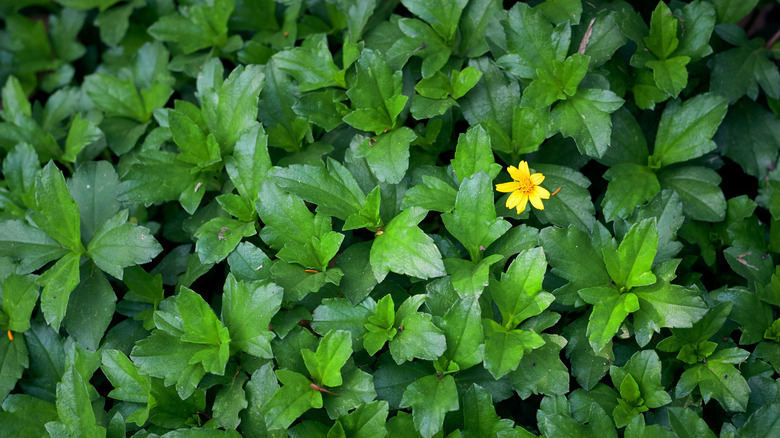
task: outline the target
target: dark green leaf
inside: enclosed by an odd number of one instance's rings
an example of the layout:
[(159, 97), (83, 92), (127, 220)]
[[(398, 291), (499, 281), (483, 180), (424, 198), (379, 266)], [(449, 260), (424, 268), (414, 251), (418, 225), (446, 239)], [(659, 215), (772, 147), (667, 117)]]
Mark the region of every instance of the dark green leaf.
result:
[(563, 135), (574, 139), (580, 152), (595, 158), (601, 157), (606, 151), (608, 147), (612, 126), (610, 114), (622, 106), (624, 101), (611, 91), (595, 89), (585, 89), (577, 92), (575, 96), (555, 106), (551, 112), (549, 129), (558, 131)]
[(695, 166), (687, 166), (675, 168), (665, 169), (658, 173), (658, 178), (663, 189), (671, 189), (677, 192), (683, 204), (683, 211), (690, 219), (712, 222), (719, 222), (725, 218), (726, 208), (726, 200), (719, 186), (721, 178), (713, 169)]
[(30, 213), (30, 217), (36, 225), (67, 248), (77, 252), (83, 252), (84, 250), (81, 240), (80, 222), (78, 206), (71, 196), (61, 171), (50, 161), (42, 170), (36, 182), (35, 198), (38, 205), (38, 209)]
[(68, 309), (63, 322), (66, 329), (75, 341), (85, 348), (94, 351), (98, 349), (105, 332), (113, 318), (117, 299), (113, 289), (103, 273), (95, 265), (90, 263), (86, 268), (81, 270), (81, 278), (79, 283), (68, 299)]
[(638, 206), (645, 203), (654, 195), (660, 191), (660, 184), (652, 170), (645, 166), (635, 164), (624, 163), (613, 166), (604, 173), (604, 178), (610, 181), (602, 204), (604, 209), (605, 220), (610, 221), (616, 218), (625, 218)]

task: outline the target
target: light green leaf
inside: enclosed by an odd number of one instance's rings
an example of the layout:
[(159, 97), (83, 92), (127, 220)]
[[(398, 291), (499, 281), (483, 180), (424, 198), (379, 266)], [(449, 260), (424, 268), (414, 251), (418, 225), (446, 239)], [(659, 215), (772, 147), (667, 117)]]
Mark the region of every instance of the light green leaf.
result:
[(44, 314), (46, 321), (56, 329), (58, 329), (61, 322), (65, 316), (70, 295), (79, 283), (79, 264), (81, 256), (77, 253), (71, 252), (64, 256), (38, 278), (37, 284), (43, 285), (43, 290), (41, 294), (41, 308)]
[(440, 277), (446, 275), (440, 253), (433, 240), (422, 231), (417, 225), (427, 215), (427, 211), (418, 207), (410, 207), (394, 218), (385, 228), (382, 234), (375, 237), (370, 254), (370, 263), (375, 276), (379, 282), (391, 271), (397, 273), (425, 279)]
[(544, 345), (524, 354), (517, 369), (510, 376), (514, 390), (524, 400), (533, 394), (560, 395), (568, 393), (570, 377), (568, 367), (560, 360), (560, 352), (567, 343), (566, 338), (557, 335), (541, 334)]
[(650, 25), (650, 35), (644, 38), (644, 42), (649, 50), (658, 58), (665, 61), (675, 50), (680, 42), (677, 36), (677, 19), (665, 3), (659, 2), (652, 14)]
[(220, 217), (216, 217), (203, 224), (195, 233), (195, 237), (197, 241), (195, 249), (202, 263), (217, 263), (225, 259), (238, 245), (243, 238), (255, 235), (256, 231), (254, 223), (249, 223), (229, 218)]
[(401, 94), (402, 84), (401, 71), (393, 72), (382, 55), (372, 49), (364, 49), (357, 62), (355, 75), (347, 77), (347, 94), (353, 104), (353, 112), (344, 117), (344, 121), (356, 128), (378, 134), (387, 129), (394, 129), (397, 125), (397, 118), (406, 103), (407, 97)]
[(95, 233), (89, 244), (87, 253), (103, 271), (121, 280), (123, 268), (134, 265), (147, 263), (162, 251), (162, 247), (151, 234), (148, 228), (128, 222), (128, 210), (122, 210), (113, 217), (107, 220)]
[(373, 173), (379, 181), (388, 184), (397, 184), (404, 176), (409, 166), (410, 145), (417, 137), (413, 130), (407, 127), (401, 127), (374, 138), (368, 139), (362, 142), (356, 151), (355, 156), (359, 158), (365, 158)]
[(484, 172), (480, 172), (463, 179), (457, 196), (454, 210), (450, 213), (443, 214), (442, 219), (448, 231), (464, 245), (469, 253), (472, 261), (476, 263), (482, 258), (482, 248), (486, 248), (507, 231), (511, 226), (507, 221), (496, 217), (493, 199), (493, 188), (490, 177)]
[(71, 196), (62, 173), (51, 160), (42, 170), (36, 182), (35, 198), (39, 208), (29, 213), (30, 217), (36, 225), (67, 248), (77, 252), (83, 252), (84, 250), (81, 240), (80, 222), (78, 206)]
[(675, 99), (687, 84), (688, 76), (686, 65), (690, 62), (690, 58), (686, 56), (677, 56), (669, 59), (648, 61), (645, 65), (653, 71), (653, 77), (658, 88)]
[(600, 352), (604, 350), (617, 332), (627, 316), (640, 308), (636, 294), (630, 293), (619, 294), (617, 290), (605, 286), (583, 289), (578, 292), (584, 301), (594, 306), (590, 315), (587, 333), (594, 352)]
[(255, 356), (268, 359), (273, 356), (270, 344), (275, 335), (268, 329), (271, 318), (280, 310), (283, 294), (283, 289), (271, 282), (245, 282), (236, 280), (232, 274), (228, 274), (224, 287), (221, 319), (230, 332), (231, 344), (232, 349), (244, 351)]
[(525, 353), (531, 351), (544, 345), (545, 341), (537, 334), (531, 331), (509, 329), (491, 320), (484, 319), (485, 344), (484, 361), (485, 367), (495, 379), (499, 379), (505, 375), (517, 369)]
[(269, 430), (286, 429), (301, 415), (312, 408), (321, 408), (323, 404), (322, 393), (312, 388), (309, 379), (297, 373), (287, 370), (281, 369), (276, 371), (277, 378), (283, 385), (271, 398), (264, 407), (266, 411), (265, 418)]
[(612, 126), (610, 114), (622, 106), (624, 101), (611, 91), (595, 89), (584, 89), (578, 91), (575, 96), (555, 106), (550, 115), (550, 124), (547, 131), (558, 131), (563, 135), (574, 139), (580, 152), (595, 158), (601, 157), (606, 151), (608, 147)]
[(711, 140), (727, 111), (727, 102), (723, 97), (708, 93), (699, 95), (684, 102), (674, 101), (665, 108), (660, 121), (653, 154), (650, 158), (651, 166), (661, 167), (699, 157), (717, 148), (715, 143)]
[(318, 347), (316, 353), (306, 349), (301, 351), (306, 367), (317, 384), (330, 387), (340, 386), (342, 383), (341, 369), (352, 354), (352, 342), (350, 332), (341, 330), (331, 330), (321, 339)]
[(607, 269), (616, 286), (627, 291), (638, 286), (645, 286), (655, 283), (656, 277), (650, 270), (657, 250), (658, 242), (658, 235), (656, 221), (653, 217), (634, 224), (624, 237), (617, 251), (610, 248), (603, 248), (602, 252)]

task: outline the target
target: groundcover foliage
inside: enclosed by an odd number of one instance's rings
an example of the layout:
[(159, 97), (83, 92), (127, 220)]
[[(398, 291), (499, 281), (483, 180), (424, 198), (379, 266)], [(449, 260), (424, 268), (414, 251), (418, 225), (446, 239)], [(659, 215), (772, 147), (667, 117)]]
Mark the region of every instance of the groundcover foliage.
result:
[(780, 85), (777, 5), (760, 0), (724, 0), (660, 3), (636, 10), (627, 2), (552, 0), (513, 4), (491, 0), (54, 0), (1, 0), (0, 76), (2, 80), (0, 214), (0, 435), (19, 437), (219, 437), (545, 436), (552, 437), (756, 437), (780, 435), (780, 271), (774, 262), (780, 254)]

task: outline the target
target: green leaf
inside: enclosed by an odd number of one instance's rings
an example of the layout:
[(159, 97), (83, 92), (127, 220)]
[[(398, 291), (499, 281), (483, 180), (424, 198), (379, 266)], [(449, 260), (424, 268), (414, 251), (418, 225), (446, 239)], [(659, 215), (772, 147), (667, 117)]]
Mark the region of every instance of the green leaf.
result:
[(661, 60), (648, 61), (645, 65), (653, 71), (653, 77), (656, 84), (660, 90), (668, 94), (675, 99), (687, 84), (688, 76), (686, 65), (690, 62), (690, 58), (686, 56), (677, 56)]
[(293, 109), (296, 114), (321, 127), (327, 131), (331, 131), (344, 123), (342, 118), (351, 111), (342, 101), (346, 100), (346, 96), (345, 91), (329, 88), (321, 91), (305, 93), (294, 105)]
[(694, 388), (698, 387), (704, 402), (708, 402), (712, 398), (716, 399), (724, 409), (734, 412), (744, 412), (747, 406), (750, 389), (741, 373), (731, 364), (743, 361), (749, 356), (746, 351), (735, 348), (722, 350), (707, 358), (706, 363), (700, 363), (685, 371), (678, 381), (675, 394), (677, 398), (684, 397), (691, 393)]
[(83, 252), (84, 250), (81, 240), (80, 222), (78, 206), (70, 194), (61, 171), (50, 161), (42, 170), (36, 182), (35, 197), (38, 208), (30, 213), (30, 217), (35, 224), (53, 238), (72, 251)]
[(37, 284), (43, 285), (43, 290), (41, 294), (41, 308), (48, 323), (57, 329), (65, 316), (70, 295), (79, 283), (79, 264), (81, 256), (73, 251), (64, 256), (38, 278)]
[(446, 275), (440, 253), (432, 239), (423, 232), (417, 225), (427, 215), (427, 211), (418, 207), (410, 207), (394, 218), (385, 228), (382, 234), (375, 237), (370, 254), (370, 263), (375, 276), (379, 282), (391, 271), (397, 273), (424, 279), (439, 277)]
[(757, 295), (747, 290), (740, 288), (720, 288), (712, 293), (711, 297), (717, 302), (729, 302), (733, 303), (732, 311), (729, 318), (740, 324), (741, 335), (740, 336), (740, 345), (748, 345), (757, 343), (763, 340), (765, 336), (765, 332), (771, 327), (774, 320), (772, 310), (770, 306), (759, 299)]
[(712, 222), (719, 222), (725, 218), (726, 208), (726, 200), (719, 186), (721, 178), (713, 169), (695, 166), (686, 166), (661, 170), (657, 175), (663, 189), (671, 189), (677, 192), (683, 204), (683, 212), (691, 219)]
[(780, 404), (776, 403), (763, 405), (754, 412), (753, 412), (739, 432), (741, 436), (770, 437), (779, 432), (780, 432), (780, 423), (777, 419), (780, 412)]
[(443, 332), (431, 322), (431, 314), (416, 312), (426, 296), (416, 295), (408, 298), (399, 308), (395, 316), (395, 324), (398, 328), (397, 333), (390, 343), (390, 353), (398, 365), (416, 358), (427, 360), (436, 360), (447, 350), (447, 341)]
[(708, 426), (704, 420), (691, 409), (682, 407), (668, 407), (669, 418), (669, 422), (673, 430), (682, 438), (692, 438), (696, 437), (711, 438), (717, 437)]
[(190, 359), (203, 348), (199, 345), (182, 342), (177, 338), (162, 331), (155, 331), (148, 337), (137, 342), (130, 353), (133, 363), (137, 365), (141, 374), (163, 379), (166, 386), (175, 385), (179, 397), (184, 398), (190, 397), (196, 390), (198, 384), (206, 372), (200, 362), (190, 364)]
[(298, 82), (298, 91), (303, 92), (331, 86), (346, 88), (344, 80), (344, 73), (334, 63), (328, 47), (326, 35), (322, 34), (315, 34), (307, 37), (299, 47), (279, 52), (273, 56), (274, 61), (279, 68), (294, 77)]
[(438, 326), (442, 329), (446, 338), (447, 349), (444, 357), (457, 364), (460, 370), (464, 370), (483, 361), (483, 350), (482, 345), (484, 341), (481, 319), (481, 310), (477, 296), (471, 296), (457, 301), (438, 322)]
[(349, 414), (342, 416), (339, 420), (343, 426), (347, 436), (358, 438), (383, 438), (387, 433), (384, 426), (388, 413), (388, 404), (384, 401), (374, 401), (374, 402), (363, 404)]
[(503, 420), (496, 414), (492, 398), (489, 392), (477, 384), (472, 384), (468, 389), (464, 395), (463, 407), (464, 417), (464, 432), (466, 436), (489, 436), (494, 433), (503, 432), (512, 430), (512, 421), (505, 419)]
[(39, 289), (35, 283), (35, 276), (29, 275), (11, 274), (3, 280), (2, 285), (3, 296), (2, 307), (2, 311), (8, 316), (8, 329), (20, 333), (27, 331), (30, 327), (30, 318), (33, 310), (38, 299)]
[(644, 38), (644, 42), (648, 49), (658, 58), (665, 61), (675, 50), (680, 42), (677, 36), (677, 19), (665, 3), (660, 2), (652, 13), (650, 25), (650, 35)]
[(622, 163), (611, 167), (604, 173), (604, 178), (609, 181), (606, 193), (602, 202), (605, 218), (608, 222), (617, 218), (625, 218), (638, 206), (643, 204), (660, 191), (660, 184), (654, 173), (648, 167), (636, 164)]
[(558, 57), (553, 43), (553, 27), (543, 16), (539, 9), (533, 9), (527, 5), (521, 3), (515, 5), (508, 13), (507, 20), (502, 22), (506, 35), (507, 47), (510, 53), (519, 55), (520, 66), (518, 68), (522, 69), (522, 78), (537, 78), (537, 70), (551, 73), (553, 69), (553, 62)]
[(568, 367), (560, 360), (560, 351), (567, 345), (567, 340), (562, 336), (546, 334), (542, 334), (543, 345), (524, 354), (517, 369), (510, 376), (514, 390), (521, 398), (526, 399), (532, 394), (561, 395), (568, 393), (570, 376)]
[(228, 430), (237, 428), (241, 422), (238, 413), (249, 406), (243, 386), (248, 378), (245, 373), (239, 373), (230, 383), (221, 387), (217, 393), (213, 404), (214, 417), (218, 425)]
[(134, 265), (147, 263), (162, 251), (162, 247), (151, 234), (149, 229), (127, 221), (129, 214), (127, 210), (123, 210), (103, 223), (101, 227), (96, 231), (88, 246), (87, 254), (93, 259), (100, 269), (121, 280), (123, 268)]
[(69, 297), (67, 313), (63, 321), (64, 326), (73, 339), (81, 346), (92, 351), (97, 350), (108, 327), (112, 320), (117, 299), (113, 289), (105, 276), (94, 264), (90, 263), (87, 267), (80, 272), (80, 281), (75, 289)]
[(31, 106), (26, 94), (23, 89), (21, 84), (17, 78), (11, 75), (7, 79), (2, 91), (2, 100), (4, 108), (0, 114), (7, 121), (17, 122), (20, 115), (32, 116)]
[(640, 309), (634, 315), (634, 320), (637, 342), (642, 345), (649, 341), (653, 331), (660, 332), (660, 327), (692, 327), (693, 323), (702, 318), (707, 311), (707, 306), (698, 291), (671, 284), (666, 279), (660, 279), (653, 285), (637, 288), (633, 292), (638, 296)]
[(624, 237), (617, 251), (610, 248), (603, 248), (602, 252), (607, 269), (616, 286), (627, 291), (638, 286), (645, 286), (655, 283), (656, 277), (650, 270), (657, 250), (658, 242), (658, 234), (655, 218), (650, 218), (634, 224)]
[(431, 437), (441, 430), (444, 421), (444, 417), (447, 412), (457, 410), (459, 406), (455, 382), (451, 374), (440, 377), (435, 375), (428, 375), (416, 381), (407, 387), (403, 395), (400, 406), (403, 408), (412, 407), (415, 428), (425, 438)]
[(95, 232), (107, 221), (119, 211), (120, 204), (116, 198), (119, 181), (115, 169), (106, 161), (86, 162), (80, 166), (68, 182), (68, 189), (79, 207), (81, 235), (83, 240), (87, 242), (91, 241)]
[(0, 227), (0, 255), (13, 257), (21, 261), (19, 268), (21, 272), (31, 272), (36, 270), (48, 263), (69, 253), (69, 251), (43, 231), (19, 220), (4, 221)]
[(254, 203), (262, 222), (266, 225), (260, 230), (260, 237), (272, 248), (279, 250), (288, 242), (297, 242), (301, 244), (306, 244), (309, 237), (315, 235), (314, 222), (314, 215), (310, 212), (301, 199), (294, 195), (281, 191), (277, 185), (268, 179), (262, 184), (259, 196), (259, 200)]
[(427, 175), (422, 175), (422, 184), (417, 184), (405, 192), (401, 207), (404, 209), (411, 207), (417, 207), (440, 212), (449, 212), (454, 208), (457, 196), (457, 191), (450, 184), (437, 178)]
[(95, 105), (104, 112), (107, 116), (122, 117), (140, 122), (147, 122), (151, 116), (151, 110), (147, 111), (146, 107), (142, 98), (136, 87), (130, 78), (123, 80), (111, 75), (100, 73), (96, 73), (85, 77), (83, 86), (84, 90)]
[(507, 133), (511, 132), (513, 112), (521, 96), (520, 89), (517, 81), (503, 73), (489, 57), (483, 57), (469, 61), (469, 66), (475, 68), (483, 73), (481, 80), (464, 97), (458, 100), (464, 117), (468, 122), (472, 126), (482, 123), (483, 124), (491, 120), (495, 122), (501, 131)]
[(391, 184), (397, 184), (404, 176), (409, 166), (410, 145), (417, 137), (413, 130), (407, 127), (402, 127), (362, 142), (356, 151), (355, 156), (359, 158), (365, 158), (373, 173), (380, 182)]
[(448, 42), (452, 41), (456, 33), (458, 23), (461, 17), (462, 12), (468, 3), (466, 0), (457, 0), (454, 2), (448, 2), (444, 0), (401, 0), (403, 5), (411, 12), (424, 20), (430, 24), (439, 36)]
[(568, 229), (549, 227), (542, 230), (539, 237), (546, 254), (548, 261), (552, 268), (551, 272), (556, 275), (569, 281), (569, 284), (552, 292), (557, 297), (564, 293), (569, 296), (565, 302), (571, 306), (582, 302), (576, 294), (578, 290), (588, 287), (608, 284), (611, 280), (603, 261), (602, 255), (593, 245), (589, 236), (571, 225)]
[(388, 65), (384, 57), (374, 50), (364, 49), (356, 64), (355, 74), (347, 76), (347, 94), (351, 101), (353, 111), (343, 118), (345, 122), (358, 129), (378, 134), (387, 129), (396, 128), (397, 118), (406, 103), (407, 97), (401, 94), (402, 80), (400, 71), (394, 72)]
[(325, 396), (324, 401), (324, 406), (329, 417), (333, 419), (338, 417), (344, 413), (359, 407), (376, 399), (377, 394), (374, 387), (373, 376), (355, 366), (353, 360), (348, 360), (342, 369), (343, 383), (338, 387), (333, 389), (338, 393), (338, 397), (334, 396)]
[[(265, 83), (260, 94), (258, 116), (268, 134), (269, 145), (294, 152), (300, 151), (302, 141), (309, 131), (309, 122), (305, 119), (298, 116), (293, 109), (296, 102), (296, 96), (295, 87), (286, 74), (279, 69), (275, 62), (271, 61), (265, 65)], [(226, 105), (231, 104), (228, 99)]]
[[(59, 420), (66, 430), (75, 436), (94, 437), (105, 437), (106, 432), (104, 428), (98, 425), (89, 397), (87, 382), (75, 368), (71, 367), (64, 374), (61, 382), (57, 384), (57, 412)], [(49, 422), (46, 429), (51, 432), (50, 426)]]
[(243, 238), (255, 235), (256, 231), (254, 223), (249, 223), (227, 218), (223, 218), (218, 217), (210, 220), (204, 224), (196, 231), (195, 236), (197, 240), (196, 247), (196, 251), (202, 263), (217, 263), (225, 259), (238, 245)]
[(106, 376), (115, 388), (108, 395), (114, 399), (144, 404), (150, 401), (151, 381), (150, 377), (139, 374), (137, 367), (121, 351), (113, 349), (109, 349), (102, 352), (102, 361), (101, 368)]
[(103, 137), (103, 132), (94, 123), (87, 119), (82, 119), (78, 113), (72, 120), (70, 129), (69, 129), (65, 144), (65, 152), (61, 159), (71, 162), (75, 162), (79, 153), (87, 146), (93, 143)]
[(186, 191), (198, 192), (202, 194), (205, 190), (193, 190), (193, 188), (200, 189), (198, 177), (191, 173), (191, 166), (176, 159), (178, 154), (172, 152), (156, 151), (150, 151), (136, 155), (138, 162), (133, 165), (123, 177), (119, 187), (118, 200), (144, 203), (148, 204), (181, 199)]
[(236, 280), (233, 275), (229, 274), (225, 282), (221, 318), (230, 333), (231, 343), (231, 348), (243, 351), (258, 357), (270, 359), (273, 355), (271, 350), (270, 341), (274, 338), (274, 334), (268, 329), (271, 318), (280, 310), (283, 294), (283, 289), (273, 283), (265, 282), (245, 282)]
[(490, 267), (504, 257), (498, 254), (493, 254), (476, 263), (460, 259), (445, 259), (445, 266), (450, 274), (450, 280), (455, 291), (461, 298), (472, 296), (480, 296), (485, 287), (489, 284), (488, 279)]
[(366, 334), (365, 321), (373, 314), (376, 303), (370, 298), (363, 301), (357, 305), (352, 305), (350, 301), (344, 298), (331, 298), (323, 300), (321, 304), (317, 307), (311, 316), (312, 320), (311, 325), (312, 329), (322, 336), (332, 330), (344, 330), (350, 332), (352, 341), (352, 347), (354, 351), (359, 351), (364, 341), (363, 335)]
[(4, 426), (4, 433), (8, 433), (12, 436), (45, 436), (47, 432), (45, 428), (45, 424), (57, 420), (57, 414), (55, 404), (26, 394), (13, 394), (5, 398), (2, 405), (3, 411), (0, 412), (0, 421)]
[(27, 347), (23, 339), (17, 339), (11, 340), (9, 336), (3, 336), (0, 340), (0, 352), (2, 359), (0, 359), (0, 395), (5, 399), (14, 388), (21, 377), (24, 370), (30, 366)]
[(718, 17), (718, 23), (736, 23), (743, 18), (754, 9), (758, 2), (757, 0), (750, 0), (741, 2), (732, 0), (714, 0), (714, 4)]
[(271, 167), (271, 163), (267, 146), (268, 138), (262, 126), (258, 124), (243, 131), (236, 144), (232, 156), (225, 157), (225, 167), (239, 194), (246, 199), (252, 200), (256, 199), (262, 183)]
[(770, 170), (780, 148), (780, 120), (773, 114), (754, 102), (743, 99), (732, 106), (719, 128), (716, 137), (717, 143), (727, 157), (739, 164), (746, 173), (763, 180)]
[(312, 408), (321, 408), (323, 403), (322, 393), (312, 388), (308, 379), (297, 373), (287, 370), (281, 369), (276, 371), (277, 378), (283, 385), (271, 398), (265, 406), (266, 411), (265, 418), (269, 430), (286, 429), (299, 417), (305, 412)]
[(496, 217), (493, 199), (493, 189), (490, 177), (485, 172), (481, 172), (463, 179), (457, 196), (454, 210), (450, 213), (443, 214), (442, 219), (448, 231), (464, 245), (469, 253), (472, 261), (477, 262), (482, 259), (481, 248), (486, 248), (507, 231), (512, 226), (506, 221)]
[(564, 137), (570, 137), (574, 139), (580, 152), (595, 158), (601, 157), (606, 151), (608, 147), (612, 126), (610, 114), (622, 106), (624, 101), (614, 93), (608, 90), (590, 89), (578, 90), (575, 96), (555, 106), (550, 115), (550, 123), (548, 130), (559, 131)]
[[(199, 98), (201, 102), (203, 118), (222, 152), (231, 152), (238, 141), (247, 129), (251, 129), (257, 124), (258, 110), (258, 97), (265, 82), (266, 74), (260, 65), (237, 66), (222, 83), (221, 79), (222, 68), (214, 65), (215, 70), (220, 80), (211, 84), (199, 81), (198, 86)], [(233, 0), (216, 0), (214, 7), (219, 8), (226, 7), (225, 2), (232, 6)], [(210, 63), (219, 63), (215, 58)], [(203, 68), (211, 68), (209, 65)]]
[(733, 104), (741, 97), (746, 95), (754, 100), (758, 97), (759, 84), (767, 95), (775, 99), (780, 96), (780, 87), (777, 83), (780, 79), (780, 72), (770, 59), (771, 53), (760, 44), (749, 44), (726, 51), (720, 52), (713, 57), (710, 90), (728, 99), (729, 103)]
[(674, 101), (665, 108), (660, 121), (653, 154), (650, 158), (651, 167), (661, 167), (699, 157), (717, 148), (715, 143), (711, 140), (721, 122), (725, 117), (728, 105), (726, 100), (719, 96), (707, 93), (699, 95), (684, 102)]
[(227, 22), (234, 8), (234, 0), (217, 0), (211, 4), (195, 5), (181, 8), (179, 13), (174, 13), (163, 16), (148, 28), (148, 33), (158, 40), (177, 43), (185, 54), (189, 54), (198, 50), (214, 46), (219, 47), (227, 43)]
[(311, 375), (317, 384), (330, 387), (340, 386), (342, 382), (341, 369), (352, 353), (352, 342), (350, 332), (339, 330), (331, 330), (321, 339), (318, 347), (316, 353), (307, 349), (301, 351), (305, 364)]
[(590, 315), (587, 334), (593, 350), (597, 353), (605, 349), (628, 315), (640, 309), (637, 297), (634, 293), (625, 293), (621, 294), (613, 288), (604, 286), (583, 289), (578, 292), (584, 301), (594, 306)]
[(358, 211), (364, 206), (365, 196), (352, 175), (345, 167), (334, 160), (328, 159), (328, 170), (320, 166), (298, 165), (291, 165), (286, 168), (278, 168), (271, 172), (275, 182), (282, 188), (289, 192), (297, 195), (309, 202), (317, 204), (320, 212), (346, 220), (349, 215)]
[(177, 111), (168, 111), (168, 120), (173, 140), (177, 145), (181, 151), (177, 158), (183, 162), (197, 166), (204, 169), (212, 165), (221, 161), (221, 156), (219, 147), (213, 135), (206, 136), (201, 130), (199, 126), (185, 114)]
[(183, 286), (177, 296), (177, 307), (182, 323), (181, 329), (183, 332), (181, 336), (182, 341), (206, 346), (192, 357), (190, 363), (201, 362), (205, 370), (218, 375), (222, 375), (228, 359), (230, 338), (227, 328), (223, 326), (212, 309), (199, 294)]
[(531, 331), (509, 329), (491, 320), (484, 319), (485, 342), (484, 351), (484, 359), (485, 367), (495, 379), (499, 379), (505, 375), (517, 369), (525, 353), (543, 346), (545, 342), (539, 335)]
[[(614, 385), (621, 388), (621, 397), (629, 403), (633, 402), (635, 407), (644, 406), (655, 408), (671, 403), (672, 399), (665, 390), (661, 382), (661, 362), (656, 352), (652, 350), (644, 350), (634, 354), (624, 366), (620, 368), (613, 366), (609, 370)], [(630, 398), (623, 394), (623, 386), (630, 375), (635, 391), (634, 397)], [(642, 400), (641, 404), (636, 404), (638, 400)]]
[(506, 272), (502, 274), (500, 282), (493, 279), (490, 283), (490, 293), (501, 313), (503, 326), (509, 329), (516, 328), (522, 321), (539, 314), (549, 306), (554, 300), (554, 296), (542, 290), (542, 283), (547, 266), (547, 262), (541, 248), (535, 248), (519, 252), (520, 253), (510, 265)]
[(392, 296), (388, 294), (378, 301), (376, 305), (375, 314), (366, 318), (367, 322), (365, 325), (366, 332), (363, 340), (363, 345), (369, 354), (373, 356), (389, 341), (393, 339), (398, 331), (393, 327), (395, 320), (395, 311)]

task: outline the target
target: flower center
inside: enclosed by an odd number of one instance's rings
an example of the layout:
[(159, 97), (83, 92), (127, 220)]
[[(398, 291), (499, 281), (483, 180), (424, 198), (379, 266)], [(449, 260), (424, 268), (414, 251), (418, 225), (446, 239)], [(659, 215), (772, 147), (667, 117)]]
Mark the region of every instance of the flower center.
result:
[(527, 179), (523, 181), (517, 181), (519, 182), (519, 186), (518, 190), (523, 193), (526, 194), (530, 194), (534, 192), (535, 185), (533, 183), (530, 179)]

